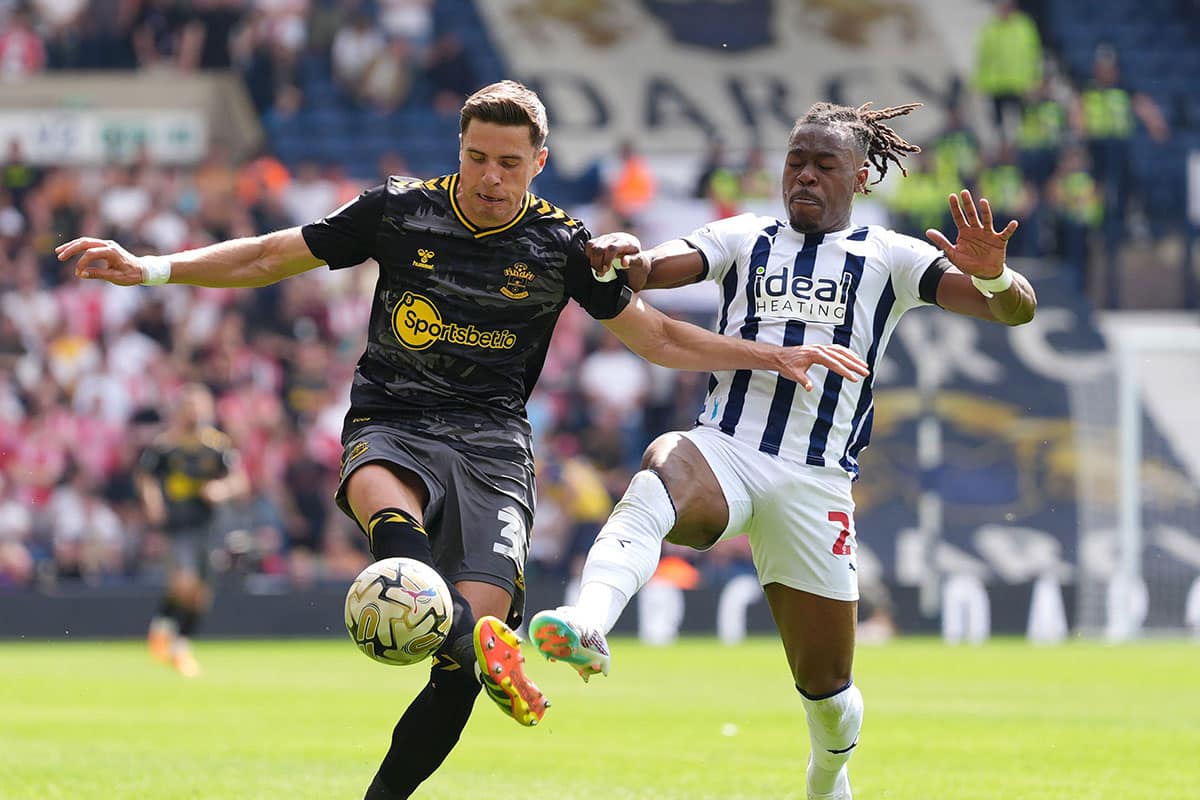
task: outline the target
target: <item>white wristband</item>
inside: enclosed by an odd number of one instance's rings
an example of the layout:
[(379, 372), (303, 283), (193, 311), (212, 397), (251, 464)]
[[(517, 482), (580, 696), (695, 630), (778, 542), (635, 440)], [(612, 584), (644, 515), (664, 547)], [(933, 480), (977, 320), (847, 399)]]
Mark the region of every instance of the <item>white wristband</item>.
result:
[(610, 269), (606, 271), (603, 275), (596, 275), (593, 272), (593, 277), (599, 282), (604, 283), (611, 282), (617, 278), (617, 270), (622, 270), (628, 268), (622, 264), (622, 258), (616, 257), (610, 263)]
[(997, 293), (1005, 291), (1012, 285), (1014, 272), (1005, 264), (1000, 274), (994, 278), (988, 279), (983, 279), (976, 276), (971, 276), (971, 281), (978, 291), (986, 298), (991, 298)]
[(143, 256), (140, 260), (143, 276), (142, 285), (160, 285), (168, 282), (171, 274), (171, 264), (169, 258), (162, 256)]

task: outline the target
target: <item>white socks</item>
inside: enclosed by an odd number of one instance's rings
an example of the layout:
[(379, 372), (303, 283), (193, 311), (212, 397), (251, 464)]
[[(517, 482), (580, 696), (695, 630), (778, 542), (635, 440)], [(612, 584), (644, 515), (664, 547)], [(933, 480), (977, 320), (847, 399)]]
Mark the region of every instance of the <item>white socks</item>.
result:
[(634, 475), (623, 497), (617, 504), (590, 549), (582, 572), (580, 592), (575, 609), (581, 623), (600, 628), (605, 635), (610, 631), (633, 595), (650, 580), (657, 568), (661, 553), (661, 544), (676, 522), (676, 512), (662, 479), (652, 471), (642, 470)]
[(863, 715), (863, 698), (857, 687), (852, 683), (834, 695), (815, 700), (801, 694), (806, 713), (811, 745), (811, 754), (807, 774), (809, 795), (830, 795), (849, 784), (839, 776), (852, 755), (861, 727)]

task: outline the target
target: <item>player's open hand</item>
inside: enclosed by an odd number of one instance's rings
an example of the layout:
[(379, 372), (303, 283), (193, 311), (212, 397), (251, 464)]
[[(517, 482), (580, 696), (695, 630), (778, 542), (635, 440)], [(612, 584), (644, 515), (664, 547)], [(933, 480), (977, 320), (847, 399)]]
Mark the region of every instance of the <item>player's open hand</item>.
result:
[(640, 291), (644, 286), (649, 274), (649, 259), (642, 254), (640, 240), (631, 234), (623, 232), (615, 232), (596, 237), (588, 241), (585, 248), (585, 253), (598, 280), (606, 281), (614, 279), (608, 273), (615, 268), (627, 271), (627, 281), (632, 291)]
[(781, 375), (798, 383), (807, 391), (811, 391), (814, 385), (807, 372), (812, 365), (821, 365), (853, 382), (858, 382), (859, 378), (869, 375), (870, 371), (866, 362), (849, 349), (841, 345), (830, 344), (828, 345), (806, 345), (783, 348), (782, 362), (778, 371)]
[(1004, 268), (1007, 242), (1017, 230), (1018, 222), (1011, 219), (1001, 232), (994, 231), (992, 212), (988, 200), (980, 198), (978, 213), (970, 192), (964, 189), (959, 194), (948, 196), (951, 214), (957, 228), (957, 241), (953, 244), (939, 231), (932, 229), (926, 231), (927, 238), (944, 252), (947, 258), (965, 274), (987, 279), (998, 277)]
[(145, 276), (140, 260), (114, 241), (87, 237), (81, 237), (73, 240), (57, 247), (55, 251), (59, 260), (65, 262), (76, 256), (80, 256), (75, 268), (75, 276), (86, 279), (97, 279), (104, 280), (116, 285), (129, 286), (141, 284)]

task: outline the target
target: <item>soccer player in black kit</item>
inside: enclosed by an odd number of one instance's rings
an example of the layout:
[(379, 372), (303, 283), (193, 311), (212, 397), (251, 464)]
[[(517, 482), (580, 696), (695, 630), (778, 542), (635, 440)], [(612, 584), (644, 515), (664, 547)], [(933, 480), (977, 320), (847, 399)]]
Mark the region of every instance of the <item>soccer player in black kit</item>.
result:
[(524, 406), (543, 364), (557, 316), (572, 298), (641, 357), (664, 366), (686, 370), (769, 369), (799, 381), (814, 363), (856, 380), (866, 363), (836, 345), (782, 348), (726, 337), (669, 318), (632, 296), (623, 273), (598, 269), (617, 280), (597, 280), (586, 226), (527, 190), (548, 157), (546, 112), (537, 94), (514, 82), (502, 80), (468, 97), (461, 111), (459, 173), (425, 181), (394, 177), (314, 224), (165, 256), (134, 256), (115, 242), (82, 237), (57, 248), (61, 261), (78, 256), (76, 275), (126, 285), (172, 282), (215, 287), (258, 287), (326, 264), (337, 270), (374, 258), (380, 265), (365, 352), (358, 363), (343, 435), (343, 467), (336, 501), (366, 532), (374, 558), (411, 557), (434, 566), (446, 580), (454, 600), (453, 627), (433, 660), (429, 681), (395, 726), (390, 747), (366, 795), (366, 800), (405, 798), (440, 765), (460, 737), (480, 689), (518, 724), (535, 725), (549, 704), (525, 674), (518, 639), (512, 630), (523, 612), (524, 568), (533, 516), (534, 454)]
[(136, 479), (148, 522), (162, 529), (168, 538), (167, 583), (159, 610), (151, 622), (147, 641), (154, 659), (171, 664), (182, 676), (197, 677), (200, 668), (192, 653), (190, 641), (212, 598), (208, 580), (210, 553), (217, 507), (248, 493), (250, 483), (228, 436), (214, 428), (214, 400), (208, 388), (200, 384), (187, 384), (174, 404), (170, 424), (140, 455)]

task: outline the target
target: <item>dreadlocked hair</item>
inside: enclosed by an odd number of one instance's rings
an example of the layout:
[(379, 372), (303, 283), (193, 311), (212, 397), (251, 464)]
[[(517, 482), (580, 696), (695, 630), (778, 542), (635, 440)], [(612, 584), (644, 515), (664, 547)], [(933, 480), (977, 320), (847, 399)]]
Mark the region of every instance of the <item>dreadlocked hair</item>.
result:
[[(849, 132), (880, 176), (871, 184), (877, 184), (882, 181), (888, 170), (890, 162), (895, 163), (903, 175), (907, 177), (907, 172), (900, 160), (902, 156), (919, 153), (922, 148), (905, 140), (883, 121), (908, 114), (924, 104), (913, 103), (870, 111), (871, 102), (867, 102), (856, 108), (824, 102), (813, 104), (804, 116), (797, 121), (796, 127), (807, 124), (818, 124), (841, 128)], [(867, 194), (871, 190), (863, 188)]]

